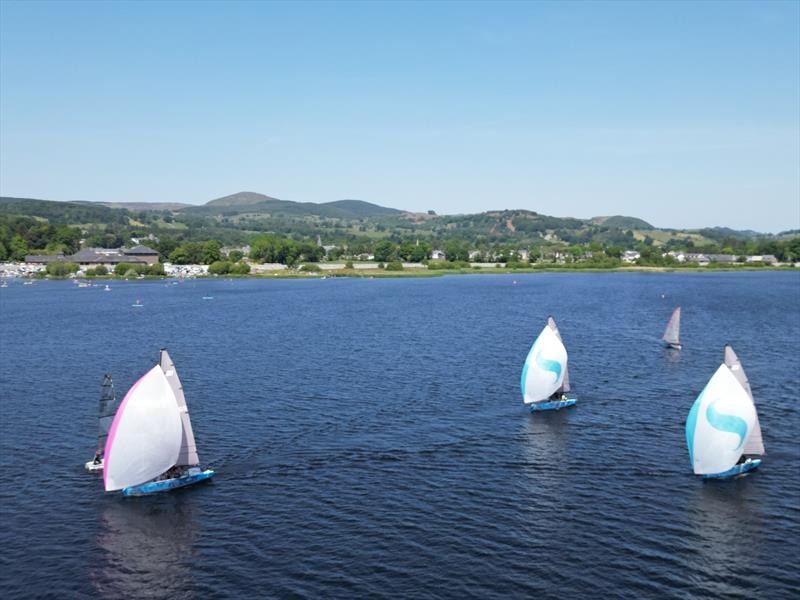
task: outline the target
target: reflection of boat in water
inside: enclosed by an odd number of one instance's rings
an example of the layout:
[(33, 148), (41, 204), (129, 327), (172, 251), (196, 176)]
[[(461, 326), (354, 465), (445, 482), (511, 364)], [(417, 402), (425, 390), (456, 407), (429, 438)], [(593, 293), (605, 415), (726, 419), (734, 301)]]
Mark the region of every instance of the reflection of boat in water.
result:
[(688, 450), (694, 473), (709, 478), (721, 479), (734, 477), (755, 469), (760, 465), (764, 449), (759, 421), (748, 380), (732, 347), (726, 345), (724, 363), (719, 367), (695, 401), (688, 415), (685, 428)]
[(682, 347), (680, 343), (680, 327), (681, 307), (676, 307), (673, 312), (662, 337), (662, 339), (668, 347), (680, 350)]
[(101, 551), (96, 559), (88, 563), (89, 578), (98, 596), (106, 598), (139, 598), (143, 597), (170, 598), (192, 597), (193, 584), (192, 561), (195, 552), (196, 532), (200, 525), (198, 515), (191, 502), (183, 498), (174, 502), (110, 502), (100, 515), (96, 542)]
[[(725, 574), (736, 575), (753, 571), (753, 534), (763, 533), (766, 519), (759, 496), (759, 490), (752, 486), (748, 478), (739, 478), (731, 482), (719, 485), (697, 485), (688, 500), (685, 511), (688, 529), (685, 539), (692, 539), (692, 569), (706, 581), (724, 585)], [(725, 596), (715, 584), (706, 594), (699, 594), (708, 597)]]
[(115, 414), (117, 409), (117, 402), (112, 379), (110, 374), (105, 374), (103, 382), (99, 406), (98, 421), (98, 428), (99, 426), (97, 449), (94, 459), (85, 463), (85, 468), (90, 472), (103, 470), (103, 454), (109, 431)]
[(115, 415), (109, 431), (104, 453), (104, 483), (106, 492), (120, 490), (127, 496), (137, 496), (172, 490), (210, 479), (214, 474), (213, 470), (201, 470), (190, 419), (181, 383), (169, 354), (162, 348), (159, 363), (138, 380), (127, 393)]
[(546, 410), (556, 410), (576, 404), (577, 398), (567, 397), (566, 393), (570, 391), (570, 387), (567, 363), (568, 357), (558, 329), (553, 318), (548, 316), (548, 321), (529, 351), (521, 375), (521, 387), (524, 403), (529, 404), (531, 412)]

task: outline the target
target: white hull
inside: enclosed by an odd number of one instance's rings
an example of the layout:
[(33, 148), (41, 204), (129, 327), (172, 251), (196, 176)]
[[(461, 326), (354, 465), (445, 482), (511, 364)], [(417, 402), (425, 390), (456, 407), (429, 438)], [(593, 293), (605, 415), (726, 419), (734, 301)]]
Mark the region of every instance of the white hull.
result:
[(85, 467), (87, 471), (91, 472), (102, 471), (103, 469), (103, 461), (96, 463), (92, 460), (85, 463)]

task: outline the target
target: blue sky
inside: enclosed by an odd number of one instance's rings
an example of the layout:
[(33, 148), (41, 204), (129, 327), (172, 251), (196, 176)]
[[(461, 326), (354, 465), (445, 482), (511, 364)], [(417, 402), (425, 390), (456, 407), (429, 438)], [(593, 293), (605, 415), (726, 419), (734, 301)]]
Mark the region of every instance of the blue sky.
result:
[(61, 200), (202, 202), (246, 189), (285, 199), (320, 202), (352, 197), (408, 210), (458, 213), (521, 207), (556, 216), (633, 215), (663, 227), (725, 226), (771, 231), (800, 227), (800, 2), (700, 2), (366, 3), (10, 2), (0, 3), (0, 194)]

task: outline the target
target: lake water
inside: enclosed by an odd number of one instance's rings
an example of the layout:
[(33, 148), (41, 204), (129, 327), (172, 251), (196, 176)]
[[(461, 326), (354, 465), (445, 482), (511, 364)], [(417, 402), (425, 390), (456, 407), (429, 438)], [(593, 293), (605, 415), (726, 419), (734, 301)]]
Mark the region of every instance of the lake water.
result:
[[(797, 598), (800, 591), (797, 556), (800, 539), (800, 274), (783, 272), (683, 274), (549, 274), (400, 279), (257, 280), (111, 283), (112, 291), (46, 281), (0, 289), (0, 584), (3, 597), (314, 597), (318, 598), (701, 597)], [(97, 404), (103, 372), (111, 371), (119, 395), (150, 368), (166, 345), (182, 377), (202, 462), (218, 471), (213, 482), (173, 493), (133, 500), (102, 492), (102, 478), (83, 471), (95, 445)], [(683, 425), (693, 400), (721, 362), (725, 342), (733, 344), (750, 378), (768, 451), (759, 471), (737, 480), (705, 483), (690, 472)], [(570, 375), (580, 402), (574, 409), (533, 415), (522, 406), (519, 373), (530, 345), (552, 312), (570, 354)], [(683, 352), (664, 350), (659, 341), (671, 310), (681, 304)]]

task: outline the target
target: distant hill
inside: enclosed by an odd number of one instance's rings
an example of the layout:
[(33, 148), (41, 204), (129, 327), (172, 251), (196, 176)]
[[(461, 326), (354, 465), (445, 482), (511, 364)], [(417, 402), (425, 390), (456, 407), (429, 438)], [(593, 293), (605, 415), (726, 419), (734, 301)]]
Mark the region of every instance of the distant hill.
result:
[(212, 200), (204, 205), (185, 207), (180, 211), (194, 215), (233, 217), (237, 215), (269, 215), (273, 217), (308, 217), (350, 219), (358, 219), (400, 214), (402, 211), (358, 200), (342, 200), (325, 203), (297, 202), (279, 199), (253, 192), (240, 192), (235, 194)]
[(243, 191), (209, 201), (203, 206), (211, 207), (247, 206), (267, 202), (271, 202), (275, 201), (280, 202), (278, 199), (259, 193)]
[(73, 224), (97, 222), (102, 223), (127, 223), (127, 211), (121, 211), (113, 209), (98, 203), (84, 202), (65, 202), (13, 197), (0, 197), (0, 214), (20, 216), (35, 217), (46, 220), (53, 224)]
[(590, 223), (614, 229), (646, 230), (655, 229), (652, 225), (641, 219), (633, 217), (616, 215), (610, 216), (594, 217), (588, 220)]

